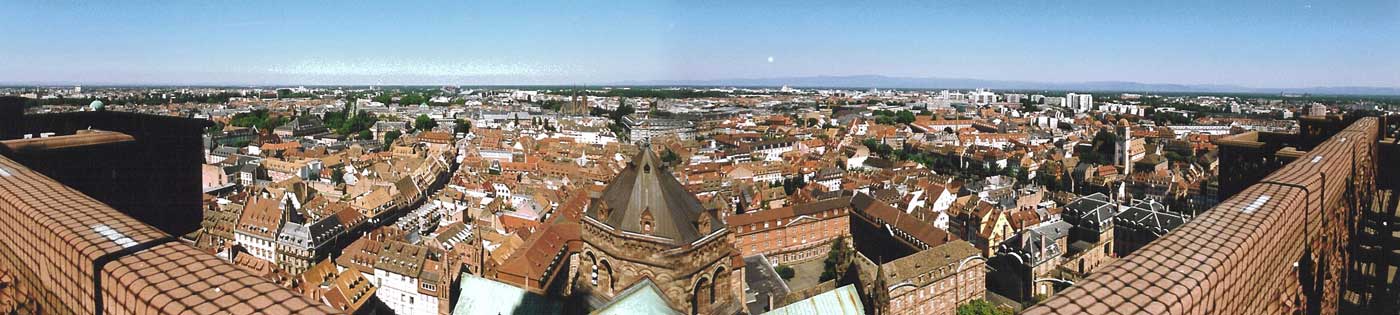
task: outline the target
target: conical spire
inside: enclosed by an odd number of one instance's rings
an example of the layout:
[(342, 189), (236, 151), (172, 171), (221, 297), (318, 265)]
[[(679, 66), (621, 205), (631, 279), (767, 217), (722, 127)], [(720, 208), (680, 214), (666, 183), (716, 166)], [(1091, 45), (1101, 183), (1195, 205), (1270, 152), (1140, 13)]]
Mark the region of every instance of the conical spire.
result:
[[(704, 208), (696, 197), (685, 189), (683, 185), (667, 171), (664, 165), (650, 149), (650, 144), (644, 142), (626, 169), (609, 183), (602, 193), (600, 205), (608, 208), (591, 207), (586, 214), (616, 229), (665, 238), (676, 244), (686, 244), (722, 228), (722, 224), (714, 216), (703, 216)], [(649, 220), (643, 220), (643, 212), (651, 213)], [(709, 220), (708, 224), (702, 224), (698, 224), (699, 220)]]
[(873, 305), (873, 315), (885, 315), (890, 314), (890, 298), (888, 290), (888, 286), (886, 282), (882, 263), (876, 263), (876, 274), (871, 285), (871, 298)]

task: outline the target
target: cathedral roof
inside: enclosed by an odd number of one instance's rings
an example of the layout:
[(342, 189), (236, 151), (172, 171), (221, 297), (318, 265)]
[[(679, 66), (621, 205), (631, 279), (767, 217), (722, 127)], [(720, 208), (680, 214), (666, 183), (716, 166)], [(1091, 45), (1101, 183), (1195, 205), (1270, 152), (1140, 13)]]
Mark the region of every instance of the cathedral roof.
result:
[(723, 227), (716, 217), (706, 214), (704, 207), (694, 195), (684, 189), (680, 182), (671, 175), (668, 169), (650, 149), (649, 145), (643, 145), (640, 151), (617, 177), (605, 187), (595, 206), (589, 208), (586, 215), (611, 227), (627, 232), (649, 235), (669, 239), (672, 244), (679, 245), (690, 243)]

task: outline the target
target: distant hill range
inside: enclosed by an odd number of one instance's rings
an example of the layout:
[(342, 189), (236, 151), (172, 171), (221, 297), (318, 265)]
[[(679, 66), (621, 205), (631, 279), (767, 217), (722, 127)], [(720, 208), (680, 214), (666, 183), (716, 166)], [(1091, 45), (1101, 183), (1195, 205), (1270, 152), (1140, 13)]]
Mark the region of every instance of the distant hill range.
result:
[(1177, 92), (1181, 93), (1198, 92), (1217, 93), (1304, 94), (1355, 95), (1400, 95), (1400, 88), (1392, 87), (1312, 87), (1290, 88), (1256, 88), (1228, 85), (1202, 85), (1145, 83), (1121, 81), (1103, 81), (1063, 83), (924, 77), (896, 77), (876, 75), (854, 75), (850, 76), (823, 76), (746, 79), (625, 81), (614, 83), (618, 85), (645, 86), (704, 86), (727, 87), (779, 87), (784, 86), (810, 88), (894, 88), (917, 89), (963, 89), (982, 88), (1008, 90), (1102, 91), (1129, 92)]

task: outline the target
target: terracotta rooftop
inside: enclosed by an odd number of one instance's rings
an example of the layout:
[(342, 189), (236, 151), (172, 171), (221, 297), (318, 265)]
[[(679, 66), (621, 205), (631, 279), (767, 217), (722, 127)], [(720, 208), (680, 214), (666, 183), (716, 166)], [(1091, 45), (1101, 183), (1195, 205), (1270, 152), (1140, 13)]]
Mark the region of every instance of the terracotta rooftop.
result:
[(359, 270), (361, 273), (373, 274), (375, 263), (379, 260), (378, 256), (381, 248), (380, 242), (368, 237), (361, 237), (350, 244), (343, 250), (341, 255), (335, 258), (336, 264), (342, 267)]
[[(581, 239), (581, 226), (577, 222), (561, 221), (548, 224), (539, 233), (534, 233), (522, 248), (514, 252), (498, 270), (499, 272), (512, 275), (526, 279), (544, 279), (558, 267), (562, 253), (571, 250), (570, 243), (578, 243)], [(527, 289), (541, 289), (538, 287), (532, 287), (527, 284)]]
[(886, 224), (899, 231), (909, 238), (922, 242), (924, 246), (933, 247), (957, 239), (945, 231), (891, 206), (877, 201), (872, 197), (863, 193), (858, 193), (851, 200), (852, 206), (860, 212), (874, 219), (884, 221), (880, 223)]
[(379, 259), (374, 265), (375, 269), (380, 269), (397, 274), (416, 278), (424, 269), (424, 262), (427, 257), (427, 249), (422, 246), (414, 245), (394, 240), (384, 242), (378, 254)]
[(281, 218), (282, 212), (276, 199), (258, 199), (249, 205), (245, 206), (236, 228), (239, 231), (268, 238), (275, 238)]
[[(962, 263), (973, 257), (980, 257), (980, 251), (971, 244), (965, 241), (959, 240), (932, 247), (883, 264), (885, 271), (886, 278), (898, 281), (910, 281), (921, 287), (930, 282), (936, 281), (955, 274), (963, 269)], [(920, 275), (928, 275), (931, 277), (920, 277)]]

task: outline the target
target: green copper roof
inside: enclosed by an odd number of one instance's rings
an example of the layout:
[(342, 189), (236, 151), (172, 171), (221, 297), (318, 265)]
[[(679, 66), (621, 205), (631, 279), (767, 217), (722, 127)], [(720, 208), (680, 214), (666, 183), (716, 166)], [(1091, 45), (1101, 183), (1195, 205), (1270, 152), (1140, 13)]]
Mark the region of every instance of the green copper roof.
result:
[(459, 298), (453, 309), (452, 315), (488, 315), (511, 314), (558, 314), (562, 312), (562, 307), (561, 303), (508, 284), (463, 273), (461, 277)]
[(864, 315), (864, 308), (860, 301), (860, 298), (854, 285), (848, 285), (778, 308), (763, 314), (767, 315), (810, 314), (841, 315)]
[(607, 304), (591, 313), (590, 315), (620, 315), (643, 314), (679, 314), (668, 305), (662, 293), (650, 279), (645, 279), (625, 290)]

